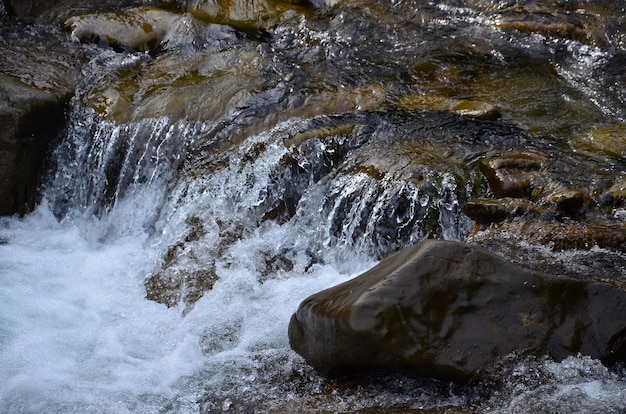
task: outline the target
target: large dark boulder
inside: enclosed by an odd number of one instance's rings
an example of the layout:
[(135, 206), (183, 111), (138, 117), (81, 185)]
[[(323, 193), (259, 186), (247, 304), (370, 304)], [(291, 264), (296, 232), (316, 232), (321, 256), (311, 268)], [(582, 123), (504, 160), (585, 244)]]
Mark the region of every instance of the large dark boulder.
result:
[(400, 251), (365, 273), (347, 282), (315, 294), (304, 300), (292, 318), (289, 327), (289, 338), (292, 348), (320, 373), (331, 376), (348, 375), (373, 370), (406, 370), (445, 379), (466, 380), (479, 377), (482, 371), (510, 353), (548, 355), (557, 360), (580, 353), (608, 362), (624, 358), (626, 351), (626, 292), (614, 284), (560, 277), (528, 270), (505, 260), (481, 248), (455, 242), (428, 240)]
[(0, 131), (0, 215), (23, 214), (31, 210), (37, 201), (37, 191), (45, 153), (51, 141), (58, 133), (63, 121), (63, 102), (54, 94), (29, 86), (10, 76), (0, 74)]

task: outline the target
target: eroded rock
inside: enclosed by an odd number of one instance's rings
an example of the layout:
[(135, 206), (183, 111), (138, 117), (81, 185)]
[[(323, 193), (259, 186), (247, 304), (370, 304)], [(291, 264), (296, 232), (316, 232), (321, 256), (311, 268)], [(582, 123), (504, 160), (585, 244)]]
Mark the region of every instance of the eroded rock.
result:
[(608, 362), (626, 357), (626, 293), (613, 284), (567, 278), (531, 271), (511, 263), (483, 249), (460, 243), (430, 240), (402, 250), (356, 278), (313, 295), (303, 301), (291, 320), (289, 327), (290, 344), (307, 362), (324, 375), (335, 376), (374, 370), (407, 370), (444, 379), (468, 380), (510, 353), (546, 355), (558, 360), (580, 353)]
[(493, 192), (496, 197), (529, 197), (533, 194), (533, 189), (539, 187), (538, 181), (541, 176), (541, 170), (547, 166), (548, 160), (547, 156), (542, 153), (534, 151), (524, 151), (517, 153), (503, 153), (490, 155), (481, 160), (480, 164), (480, 168), (486, 177)]

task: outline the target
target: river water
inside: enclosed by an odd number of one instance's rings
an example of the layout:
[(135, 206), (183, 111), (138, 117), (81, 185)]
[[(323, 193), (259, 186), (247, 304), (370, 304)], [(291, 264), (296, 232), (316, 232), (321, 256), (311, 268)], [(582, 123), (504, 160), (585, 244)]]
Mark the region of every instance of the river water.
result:
[[(578, 15), (612, 25), (599, 41), (592, 32), (584, 39), (503, 31), (495, 22), (493, 7), (480, 1), (428, 3), (395, 1), (359, 3), (311, 23), (297, 17), (263, 34), (262, 39), (234, 36), (232, 29), (210, 27), (214, 42), (202, 47), (214, 54), (237, 48), (264, 57), (260, 70), (268, 72), (253, 94), (219, 102), (230, 106), (210, 120), (143, 115), (126, 122), (111, 121), (88, 104), (96, 83), (106, 76), (150, 61), (147, 55), (98, 50), (84, 72), (68, 115), (68, 125), (55, 150), (40, 205), (30, 215), (0, 219), (0, 411), (4, 413), (83, 413), (488, 412), (626, 412), (626, 369), (606, 366), (581, 354), (559, 362), (544, 358), (506, 358), (483, 382), (456, 384), (408, 375), (377, 376), (363, 380), (332, 381), (322, 378), (288, 347), (287, 327), (290, 316), (306, 296), (356, 276), (393, 251), (430, 236), (463, 241), (474, 224), (460, 211), (465, 192), (479, 191), (458, 179), (459, 172), (433, 155), (419, 157), (417, 167), (400, 157), (389, 162), (382, 148), (407, 149), (399, 136), (421, 137), (416, 150), (470, 160), (493, 148), (519, 149), (534, 148), (562, 157), (556, 179), (565, 176), (592, 192), (603, 182), (624, 173), (624, 155), (609, 144), (588, 138), (593, 127), (624, 131), (626, 86), (619, 66), (626, 54), (622, 22), (591, 8), (579, 8)], [(507, 122), (498, 128), (440, 112), (442, 99), (430, 99), (425, 112), (412, 113), (416, 95), (487, 101), (497, 106)], [(420, 180), (403, 179), (399, 165), (408, 165)], [(388, 165), (392, 173), (381, 179), (370, 166)], [(345, 105), (345, 97), (358, 97), (356, 106)], [(223, 135), (241, 137), (224, 145)]]

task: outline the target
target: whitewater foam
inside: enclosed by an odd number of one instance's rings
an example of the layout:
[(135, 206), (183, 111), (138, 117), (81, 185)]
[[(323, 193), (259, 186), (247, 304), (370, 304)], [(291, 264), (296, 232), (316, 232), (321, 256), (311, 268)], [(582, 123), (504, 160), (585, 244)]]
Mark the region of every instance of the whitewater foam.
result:
[[(220, 387), (237, 377), (241, 388), (244, 384), (271, 399), (267, 394), (272, 386), (258, 383), (262, 374), (251, 373), (249, 366), (266, 371), (275, 359), (290, 354), (286, 332), (289, 317), (304, 296), (349, 277), (329, 267), (320, 266), (299, 278), (278, 277), (261, 283), (244, 262), (219, 267), (220, 280), (184, 318), (179, 307), (169, 308), (145, 299), (144, 278), (154, 266), (155, 256), (147, 235), (139, 225), (131, 232), (132, 223), (117, 223), (126, 232), (104, 231), (100, 227), (110, 226), (106, 217), (98, 226), (59, 222), (44, 204), (26, 218), (5, 218), (1, 222), (0, 269), (0, 360), (4, 369), (0, 381), (0, 412), (156, 412), (176, 400), (176, 412), (197, 411), (197, 401), (211, 386)], [(223, 390), (208, 399), (222, 394), (232, 400), (234, 396)], [(266, 362), (259, 368), (258, 355), (265, 355)], [(280, 228), (267, 230), (279, 238)], [(255, 243), (261, 243), (265, 236), (259, 235)], [(248, 249), (243, 242), (237, 249)]]

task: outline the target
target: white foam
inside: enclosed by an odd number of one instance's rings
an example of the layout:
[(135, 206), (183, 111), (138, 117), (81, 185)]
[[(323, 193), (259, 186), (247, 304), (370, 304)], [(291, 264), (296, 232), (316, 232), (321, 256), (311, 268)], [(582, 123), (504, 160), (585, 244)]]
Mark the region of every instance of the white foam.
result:
[(33, 403), (54, 412), (69, 401), (84, 401), (87, 405), (100, 394), (114, 394), (123, 389), (146, 392), (164, 385), (161, 373), (152, 363), (168, 354), (180, 340), (172, 330), (178, 321), (176, 316), (156, 304), (143, 299), (142, 282), (147, 257), (141, 254), (144, 235), (123, 236), (107, 244), (95, 244), (87, 242), (76, 226), (59, 224), (43, 206), (34, 214), (23, 220), (4, 220), (2, 234), (7, 243), (0, 246), (0, 316), (3, 326), (0, 353), (3, 369), (0, 385), (0, 412), (20, 411), (16, 407), (23, 407), (30, 413)]
[[(154, 254), (141, 227), (132, 231), (105, 232), (102, 228), (112, 224), (105, 218), (99, 225), (83, 228), (75, 223), (58, 223), (44, 205), (25, 219), (3, 219), (0, 237), (5, 242), (0, 248), (0, 364), (3, 368), (0, 380), (0, 412), (154, 412), (168, 402), (177, 401), (177, 412), (195, 411), (194, 403), (210, 385), (227, 383), (227, 378), (240, 378), (241, 384), (254, 381), (259, 374), (243, 375), (259, 353), (290, 353), (287, 338), (287, 322), (300, 301), (309, 294), (349, 277), (329, 267), (321, 267), (299, 277), (280, 277), (260, 283), (245, 262), (217, 269), (221, 278), (212, 291), (205, 295), (183, 319), (180, 308), (169, 309), (162, 305), (146, 300), (143, 282), (146, 274), (153, 269)], [(233, 254), (242, 254), (256, 243), (262, 243), (264, 236), (235, 247)], [(276, 236), (280, 229), (268, 228), (268, 233)]]

